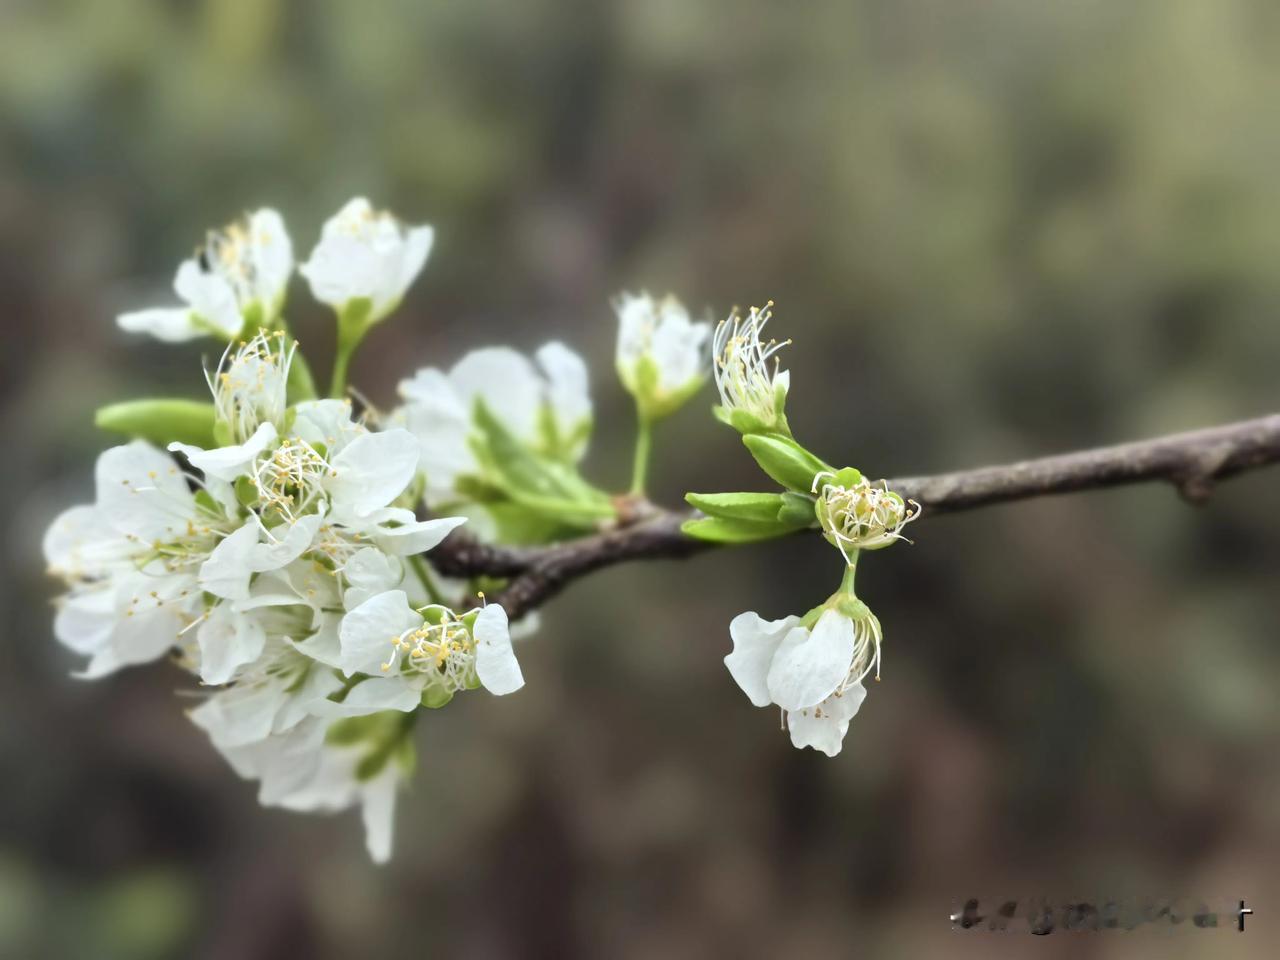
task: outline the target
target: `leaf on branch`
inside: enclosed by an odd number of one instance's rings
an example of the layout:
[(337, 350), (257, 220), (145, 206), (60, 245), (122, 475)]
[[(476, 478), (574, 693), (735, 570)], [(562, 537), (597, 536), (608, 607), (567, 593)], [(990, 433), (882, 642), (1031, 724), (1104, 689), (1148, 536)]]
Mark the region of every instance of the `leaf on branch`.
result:
[(834, 472), (833, 468), (792, 439), (778, 434), (751, 434), (743, 437), (743, 442), (764, 472), (781, 485), (796, 492), (807, 494), (811, 492), (814, 478), (819, 473)]

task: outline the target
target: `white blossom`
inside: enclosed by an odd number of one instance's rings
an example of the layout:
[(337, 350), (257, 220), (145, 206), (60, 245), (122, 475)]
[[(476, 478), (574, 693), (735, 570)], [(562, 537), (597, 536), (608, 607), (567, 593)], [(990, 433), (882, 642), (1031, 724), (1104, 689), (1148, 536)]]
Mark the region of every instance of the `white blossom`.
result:
[(200, 253), (179, 265), (173, 287), (185, 306), (146, 309), (120, 315), (117, 322), (125, 331), (146, 333), (165, 341), (180, 342), (211, 334), (230, 341), (250, 326), (269, 326), (280, 313), (293, 266), (292, 245), (280, 214), (264, 207), (220, 231), (212, 231)]
[(470, 440), (476, 431), (474, 419), (478, 403), (483, 403), (486, 409), (513, 436), (535, 451), (574, 463), (585, 453), (593, 416), (586, 365), (578, 355), (560, 342), (543, 345), (535, 354), (537, 365), (519, 352), (505, 347), (481, 348), (465, 355), (448, 373), (432, 368), (422, 369), (398, 386), (404, 405), (392, 415), (392, 421), (401, 423), (418, 438), (428, 504), (447, 503), (458, 498), (456, 484), (460, 478), (484, 473)]
[(811, 747), (833, 757), (839, 753), (849, 722), (858, 710), (866, 693), (862, 680), (874, 670), (878, 679), (882, 634), (878, 620), (862, 605), (856, 619), (837, 609), (825, 609), (810, 629), (794, 616), (767, 622), (753, 612), (743, 613), (730, 622), (734, 650), (724, 660), (731, 675), (756, 706), (778, 705), (796, 748)]
[(44, 550), (49, 569), (66, 583), (70, 592), (59, 600), (54, 633), (69, 648), (90, 658), (83, 675), (94, 678), (128, 665), (153, 660), (182, 642), (184, 633), (202, 620), (203, 600), (198, 578), (200, 569), (236, 522), (215, 500), (198, 501), (174, 462), (164, 453), (142, 441), (106, 450), (96, 462), (96, 503), (66, 511), (54, 521), (45, 537)]
[(351, 308), (355, 301), (368, 302), (366, 322), (371, 324), (384, 317), (399, 304), (409, 286), (423, 267), (432, 247), (434, 232), (431, 226), (405, 227), (390, 214), (373, 210), (367, 199), (360, 197), (353, 199), (324, 224), (320, 240), (307, 261), (298, 268), (309, 282), (314, 297), (341, 313)]
[(674, 412), (700, 387), (705, 378), (706, 346), (711, 332), (710, 323), (691, 321), (688, 311), (672, 295), (657, 301), (647, 294), (635, 295), (624, 292), (615, 303), (619, 324), (616, 354), (616, 365), (623, 384), (636, 398), (643, 416), (655, 420)]
[(378, 710), (412, 710), (431, 689), (446, 697), (480, 684), (495, 695), (508, 695), (523, 686), (523, 677), (512, 647), (506, 613), (500, 605), (489, 604), (475, 614), (471, 624), (448, 608), (432, 604), (418, 611), (410, 607), (405, 592), (396, 589), (376, 595), (348, 613), (341, 624), (341, 664), (348, 677), (363, 673), (371, 678), (357, 684), (342, 703), (331, 708), (334, 713), (351, 715)]

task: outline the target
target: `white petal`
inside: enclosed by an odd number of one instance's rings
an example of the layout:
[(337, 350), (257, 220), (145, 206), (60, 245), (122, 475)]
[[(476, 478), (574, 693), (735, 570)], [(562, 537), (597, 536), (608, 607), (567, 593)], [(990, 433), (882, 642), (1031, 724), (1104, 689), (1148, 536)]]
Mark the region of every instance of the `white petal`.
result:
[(358, 683), (340, 703), (325, 699), (313, 704), (310, 712), (314, 715), (328, 718), (364, 716), (385, 711), (411, 712), (421, 704), (422, 682), (414, 683), (402, 675), (384, 676), (370, 677)]
[(325, 483), (331, 497), (335, 519), (339, 522), (366, 517), (374, 511), (387, 506), (407, 488), (417, 470), (419, 455), (419, 442), (406, 430), (397, 429), (379, 433), (367, 433), (353, 441), (331, 461), (332, 474)]
[(270, 735), (277, 715), (289, 696), (280, 683), (258, 682), (237, 685), (211, 697), (198, 707), (188, 713), (189, 718), (206, 732), (219, 749), (239, 747), (264, 740)]
[(349, 675), (359, 672), (380, 675), (382, 663), (387, 663), (393, 650), (392, 642), (407, 631), (422, 625), (422, 617), (409, 607), (407, 595), (403, 590), (393, 590), (370, 599), (344, 616), (340, 630), (343, 670)]
[(480, 681), (487, 690), (496, 695), (505, 695), (516, 691), (524, 685), (522, 673), (513, 651), (509, 634), (507, 613), (500, 605), (491, 603), (481, 610), (474, 623), (473, 633), (476, 644), (476, 673)]
[(800, 710), (816, 705), (834, 692), (847, 675), (851, 665), (855, 642), (853, 624), (848, 618), (833, 610), (825, 611), (811, 631), (796, 626), (785, 636), (773, 660), (767, 679), (769, 693), (773, 702), (787, 710)]
[(249, 557), (259, 541), (259, 531), (256, 521), (251, 519), (216, 546), (199, 570), (199, 584), (203, 590), (215, 596), (233, 600), (245, 600), (250, 596), (249, 585), (252, 573), (248, 565)]
[(762, 707), (771, 703), (767, 683), (767, 678), (772, 661), (785, 635), (800, 622), (800, 617), (790, 616), (776, 621), (765, 621), (752, 611), (736, 616), (730, 623), (730, 633), (733, 643), (733, 651), (723, 659), (731, 675), (755, 706)]
[(392, 528), (378, 527), (374, 538), (377, 546), (388, 553), (398, 556), (409, 556), (427, 552), (443, 541), (452, 531), (466, 522), (466, 517), (442, 517), (424, 521), (417, 521)]
[(349, 609), (353, 609), (375, 595), (397, 588), (403, 580), (404, 574), (401, 564), (379, 549), (369, 547), (358, 551), (346, 562), (342, 571), (349, 586), (343, 596), (344, 605)]
[(395, 803), (400, 777), (393, 761), (373, 780), (364, 786), (362, 793), (362, 818), (366, 833), (366, 845), (370, 856), (375, 863), (386, 863), (391, 857)]
[(93, 679), (122, 667), (152, 661), (162, 656), (179, 641), (181, 629), (186, 625), (181, 612), (176, 606), (167, 605), (146, 610), (118, 619), (110, 636), (108, 646), (96, 654), (80, 676)]
[(636, 295), (624, 292), (616, 299), (615, 308), (619, 321), (619, 329), (616, 351), (616, 362), (622, 370), (631, 370), (647, 351), (652, 332), (656, 324), (656, 311), (652, 298), (646, 294)]
[(266, 642), (265, 630), (252, 616), (233, 612), (228, 604), (220, 604), (212, 609), (197, 631), (197, 640), (201, 652), (200, 675), (203, 682), (209, 684), (221, 684), (229, 682), (238, 667), (256, 660), (261, 654)]
[(323, 445), (329, 457), (334, 457), (353, 440), (366, 432), (365, 428), (351, 420), (351, 404), (347, 400), (325, 399), (300, 403), (295, 406), (295, 420), (292, 433), (314, 446)]
[(528, 441), (536, 438), (538, 415), (543, 398), (544, 386), (530, 361), (517, 351), (504, 347), (492, 347), (472, 351), (462, 358), (451, 370), (449, 378), (470, 415), (477, 398), (482, 399), (491, 414), (518, 438)]
[(42, 542), (42, 551), (50, 572), (58, 576), (73, 577), (102, 575), (137, 552), (138, 547), (121, 537), (110, 528), (100, 510), (96, 506), (83, 505), (70, 508), (62, 513), (49, 525)]
[(548, 399), (561, 433), (566, 435), (571, 434), (584, 422), (591, 420), (592, 406), (589, 393), (589, 378), (587, 366), (579, 355), (560, 342), (551, 342), (540, 348), (535, 355), (538, 362), (546, 373), (548, 382)]
[(669, 299), (663, 303), (660, 322), (653, 334), (650, 350), (659, 371), (661, 385), (664, 389), (677, 390), (706, 374), (708, 366), (705, 348), (711, 332), (709, 323), (691, 323), (687, 312), (676, 302)]
[(294, 263), (292, 244), (281, 215), (273, 209), (263, 208), (251, 214), (248, 224), (254, 269), (254, 280), (259, 296), (265, 301), (263, 306), (270, 313), (277, 309), (284, 296)]
[(183, 453), (193, 467), (200, 470), (207, 476), (230, 483), (246, 472), (250, 464), (277, 440), (277, 431), (271, 423), (261, 423), (253, 436), (243, 444), (207, 450), (191, 445), (175, 442), (169, 445), (169, 451)]
[(460, 475), (478, 473), (477, 462), (468, 440), (471, 431), (469, 406), (448, 378), (440, 370), (424, 369), (418, 371), (413, 378), (400, 382), (399, 391), (407, 402), (400, 412), (404, 424), (420, 442), (420, 469), (427, 477), (428, 503), (434, 504), (452, 496), (455, 479)]
[(434, 239), (434, 229), (430, 226), (426, 225), (409, 229), (406, 234), (397, 274), (394, 295), (390, 300), (379, 305), (382, 310), (390, 310), (402, 299), (406, 291), (423, 268), (430, 253)]
[(209, 331), (199, 326), (194, 322), (192, 309), (185, 307), (154, 308), (124, 313), (115, 318), (120, 329), (128, 332), (148, 334), (162, 341), (171, 343), (182, 342), (209, 335)]
[[(324, 519), (323, 512), (301, 517), (286, 528), (282, 526), (272, 529), (271, 534), (277, 538), (271, 542), (263, 542), (251, 547), (246, 563), (249, 569), (255, 572), (265, 572), (279, 569), (290, 564), (309, 549)], [(284, 530), (283, 537), (278, 536)]]
[(341, 669), (341, 648), (339, 638), (339, 629), (342, 618), (338, 613), (323, 612), (318, 615), (315, 632), (304, 640), (298, 641), (287, 640), (293, 647), (310, 658), (335, 669)]
[(118, 617), (114, 592), (109, 586), (103, 585), (72, 594), (60, 602), (54, 620), (54, 633), (58, 641), (79, 654), (92, 655), (107, 646)]
[(788, 712), (787, 721), (793, 745), (798, 748), (810, 747), (833, 757), (839, 753), (851, 719), (858, 711), (866, 695), (866, 689), (860, 682), (838, 694), (829, 697), (815, 707), (797, 712)]
[(231, 340), (240, 334), (244, 324), (234, 290), (226, 280), (216, 274), (203, 271), (195, 260), (187, 260), (181, 264), (175, 278), (174, 287), (179, 296), (188, 304), (195, 315), (197, 324), (202, 321), (210, 326), (225, 339)]
[(147, 542), (166, 541), (185, 535), (188, 523), (196, 516), (195, 500), (182, 473), (167, 454), (142, 441), (110, 449), (101, 454), (96, 465), (97, 506), (108, 524), (119, 533)]

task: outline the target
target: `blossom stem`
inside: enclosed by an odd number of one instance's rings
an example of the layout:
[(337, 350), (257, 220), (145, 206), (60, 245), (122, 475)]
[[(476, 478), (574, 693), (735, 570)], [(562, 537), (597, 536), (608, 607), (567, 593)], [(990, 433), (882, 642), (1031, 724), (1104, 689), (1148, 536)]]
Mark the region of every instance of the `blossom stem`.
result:
[(652, 444), (652, 421), (641, 413), (638, 418), (638, 425), (634, 458), (631, 493), (637, 495), (643, 495), (645, 491), (646, 480)]
[(370, 328), (368, 320), (371, 305), (367, 298), (358, 298), (339, 311), (337, 322), (337, 342), (329, 397), (342, 400), (346, 392), (348, 370), (350, 359)]
[(445, 605), (445, 599), (428, 571), (425, 561), (421, 555), (412, 555), (408, 557), (410, 566), (426, 592), (429, 600), (433, 603)]
[(843, 575), (840, 587), (841, 592), (848, 594), (850, 596), (855, 596), (854, 585), (856, 573), (857, 562), (859, 551), (855, 549), (849, 552), (846, 569)]

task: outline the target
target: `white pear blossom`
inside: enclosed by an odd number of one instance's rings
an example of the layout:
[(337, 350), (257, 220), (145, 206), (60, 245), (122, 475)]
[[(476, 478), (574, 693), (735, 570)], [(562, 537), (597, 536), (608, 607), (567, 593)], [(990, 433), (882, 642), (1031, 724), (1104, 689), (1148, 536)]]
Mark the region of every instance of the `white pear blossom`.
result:
[(734, 649), (724, 660), (730, 673), (755, 706), (777, 705), (796, 748), (811, 747), (833, 757), (839, 753), (851, 718), (856, 714), (866, 694), (862, 681), (874, 670), (878, 680), (882, 634), (878, 619), (857, 600), (849, 612), (834, 607), (823, 610), (812, 627), (805, 626), (799, 617), (792, 616), (767, 622), (751, 611), (737, 616), (729, 626)]
[(479, 685), (496, 695), (506, 695), (521, 688), (524, 680), (512, 647), (506, 613), (500, 605), (490, 603), (474, 614), (462, 618), (446, 607), (433, 604), (418, 610), (410, 608), (405, 592), (394, 590), (376, 595), (347, 614), (342, 623), (340, 635), (342, 668), (348, 676), (367, 674), (331, 712), (340, 715), (354, 715), (381, 710), (412, 710), (427, 696), (438, 695), (442, 700)]
[(846, 487), (835, 482), (837, 475), (823, 471), (814, 477), (813, 490), (817, 495), (816, 514), (826, 538), (839, 549), (847, 564), (853, 564), (857, 551), (879, 549), (906, 538), (901, 534), (902, 527), (919, 517), (922, 508), (914, 501), (905, 501), (897, 494), (889, 490), (885, 481), (878, 488), (859, 474), (855, 482)]
[(94, 678), (128, 665), (154, 660), (182, 642), (183, 634), (201, 621), (204, 611), (198, 571), (237, 522), (213, 498), (197, 499), (177, 465), (163, 452), (142, 441), (104, 451), (97, 461), (95, 504), (67, 510), (53, 522), (44, 540), (44, 553), (51, 573), (65, 581), (70, 593), (59, 600), (54, 633), (67, 647), (90, 658), (83, 675)]
[(745, 320), (735, 311), (717, 326), (713, 346), (713, 366), (715, 381), (721, 400), (720, 416), (744, 432), (777, 432), (789, 434), (784, 410), (789, 384), (789, 371), (781, 369), (776, 353), (791, 341), (764, 340), (762, 334), (772, 315), (773, 302), (769, 301), (762, 310), (752, 306)]
[(691, 321), (689, 313), (680, 302), (670, 295), (659, 301), (646, 294), (637, 295), (623, 293), (614, 304), (619, 323), (616, 353), (616, 365), (623, 384), (635, 397), (645, 419), (659, 419), (675, 411), (700, 387), (705, 378), (706, 346), (712, 330), (709, 323)]
[(399, 304), (409, 286), (424, 266), (433, 244), (434, 232), (431, 226), (405, 227), (389, 213), (375, 211), (367, 199), (357, 196), (324, 224), (320, 240), (307, 261), (298, 268), (309, 282), (315, 298), (342, 313), (351, 309), (357, 300), (368, 304), (364, 322), (372, 323), (384, 317)]
[(211, 335), (230, 341), (250, 326), (269, 326), (280, 314), (293, 264), (292, 245), (280, 214), (265, 207), (219, 231), (212, 231), (199, 254), (179, 265), (173, 287), (184, 306), (146, 309), (119, 315), (117, 322), (123, 330), (148, 334), (165, 341), (178, 342)]
[(512, 436), (537, 452), (573, 463), (585, 453), (592, 421), (587, 369), (580, 356), (561, 343), (553, 342), (540, 347), (534, 355), (537, 365), (519, 352), (505, 347), (482, 348), (465, 355), (448, 373), (432, 368), (422, 369), (398, 386), (404, 405), (392, 414), (392, 422), (401, 423), (418, 438), (428, 504), (446, 503), (458, 498), (456, 485), (459, 478), (484, 474), (470, 439), (476, 431), (474, 419), (479, 402)]

